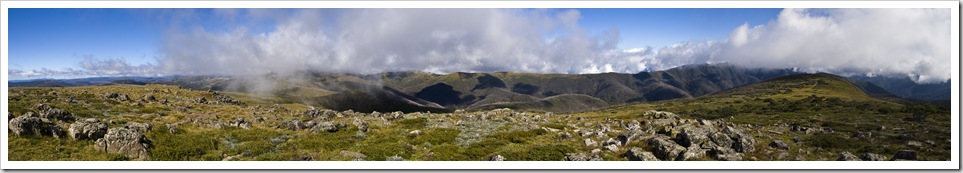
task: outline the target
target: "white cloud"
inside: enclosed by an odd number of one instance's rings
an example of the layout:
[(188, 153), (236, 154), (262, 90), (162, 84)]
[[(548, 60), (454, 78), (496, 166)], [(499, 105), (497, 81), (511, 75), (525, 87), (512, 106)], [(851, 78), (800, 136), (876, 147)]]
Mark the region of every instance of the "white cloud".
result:
[(948, 9), (784, 9), (777, 18), (765, 25), (751, 26), (745, 24), (735, 28), (725, 42), (708, 41), (704, 42), (685, 42), (664, 47), (650, 54), (637, 55), (643, 57), (642, 63), (649, 69), (659, 70), (687, 64), (726, 62), (745, 67), (774, 68), (797, 68), (802, 71), (834, 73), (844, 75), (870, 74), (897, 77), (907, 76), (921, 83), (942, 82), (951, 78), (950, 53), (950, 21)]
[(721, 48), (715, 58), (739, 65), (753, 67), (786, 68), (796, 67), (809, 71), (820, 71), (841, 74), (860, 74), (871, 73), (885, 75), (908, 75), (920, 82), (940, 82), (950, 79), (950, 24), (948, 9), (786, 9), (781, 12), (777, 19), (767, 24), (748, 28), (745, 24), (734, 31), (727, 47)]
[[(948, 9), (786, 9), (766, 25), (751, 26), (744, 24), (732, 30), (727, 40), (687, 41), (656, 49), (648, 47), (621, 50), (617, 48), (620, 37), (617, 28), (592, 34), (577, 25), (582, 15), (573, 9), (564, 11), (508, 9), (308, 9), (291, 11), (268, 9), (218, 9), (214, 14), (227, 25), (209, 29), (196, 22), (200, 13), (178, 10), (174, 12), (152, 11), (157, 14), (177, 13), (183, 20), (168, 19), (173, 27), (166, 33), (159, 49), (163, 54), (155, 64), (131, 65), (123, 59), (85, 60), (79, 64), (80, 70), (11, 70), (11, 76), (22, 75), (21, 77), (70, 74), (91, 75), (210, 74), (240, 75), (270, 73), (288, 73), (307, 70), (329, 72), (372, 73), (387, 71), (418, 70), (440, 73), (463, 71), (472, 72), (509, 71), (543, 73), (595, 73), (610, 72), (633, 73), (643, 71), (662, 70), (689, 64), (729, 62), (740, 66), (770, 68), (796, 68), (806, 71), (820, 71), (841, 74), (867, 74), (911, 77), (919, 82), (940, 82), (950, 78), (949, 50), (950, 19)], [(267, 28), (257, 24), (270, 23)]]

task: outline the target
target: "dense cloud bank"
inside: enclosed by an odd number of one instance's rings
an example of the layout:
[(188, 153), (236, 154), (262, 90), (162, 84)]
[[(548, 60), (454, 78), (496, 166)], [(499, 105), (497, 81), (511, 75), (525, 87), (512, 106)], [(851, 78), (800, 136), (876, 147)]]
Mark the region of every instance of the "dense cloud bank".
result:
[(419, 70), (438, 73), (503, 71), (545, 73), (596, 73), (609, 72), (636, 73), (640, 71), (661, 70), (689, 64), (716, 63), (729, 63), (747, 67), (774, 68), (796, 68), (801, 70), (827, 72), (846, 75), (855, 74), (907, 76), (921, 83), (940, 82), (950, 79), (950, 11), (946, 9), (784, 9), (775, 20), (764, 25), (752, 26), (744, 25), (733, 29), (728, 40), (688, 41), (656, 49), (651, 47), (621, 49), (617, 47), (620, 39), (646, 39), (642, 38), (621, 38), (617, 29), (592, 34), (577, 24), (582, 16), (575, 10), (481, 9), (309, 9), (305, 10), (235, 9), (217, 9), (212, 16), (224, 20), (224, 27), (211, 27), (192, 22), (198, 16), (184, 15), (174, 19), (159, 48), (163, 54), (155, 64), (131, 65), (122, 59), (88, 59), (78, 64), (79, 70), (10, 70), (11, 76), (25, 78), (71, 74), (93, 75), (210, 74), (245, 75), (270, 73), (283, 74), (307, 70), (326, 72), (371, 73), (390, 71)]

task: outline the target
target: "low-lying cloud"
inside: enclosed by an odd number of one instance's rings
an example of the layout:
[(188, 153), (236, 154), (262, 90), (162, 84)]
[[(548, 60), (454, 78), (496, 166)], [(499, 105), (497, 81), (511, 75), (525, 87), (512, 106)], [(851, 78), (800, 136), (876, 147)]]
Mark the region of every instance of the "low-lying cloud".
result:
[[(10, 70), (12, 76), (28, 77), (61, 73), (84, 73), (88, 75), (201, 74), (249, 75), (268, 73), (283, 74), (304, 71), (359, 73), (374, 73), (388, 71), (420, 70), (438, 73), (507, 71), (541, 73), (596, 73), (609, 72), (636, 73), (640, 71), (662, 70), (689, 64), (714, 63), (729, 63), (747, 67), (772, 68), (796, 68), (806, 71), (819, 71), (846, 75), (863, 74), (909, 77), (921, 83), (940, 82), (950, 79), (950, 13), (948, 9), (785, 9), (769, 24), (754, 26), (744, 25), (733, 29), (727, 40), (688, 41), (656, 49), (651, 47), (619, 49), (620, 32), (615, 28), (597, 33), (591, 33), (577, 24), (582, 15), (576, 10), (466, 9), (306, 9), (293, 11), (256, 9), (252, 10), (216, 10), (216, 17), (224, 19), (227, 27), (210, 28), (200, 24), (180, 24), (166, 32), (159, 49), (163, 54), (155, 64), (130, 65), (122, 59), (81, 62), (79, 70)], [(266, 29), (257, 26), (261, 20), (272, 25)]]

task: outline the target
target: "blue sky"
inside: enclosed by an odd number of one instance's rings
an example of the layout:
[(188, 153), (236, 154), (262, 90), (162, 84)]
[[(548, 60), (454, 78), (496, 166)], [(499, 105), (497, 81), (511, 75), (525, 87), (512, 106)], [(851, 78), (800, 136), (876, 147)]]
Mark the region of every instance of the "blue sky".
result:
[(129, 62), (142, 63), (150, 61), (158, 54), (156, 46), (161, 30), (143, 16), (125, 9), (10, 9), (9, 28), (9, 44), (10, 68), (37, 69), (42, 68), (57, 69), (73, 67), (84, 57), (89, 56), (101, 58), (126, 58)]
[(579, 23), (589, 29), (597, 32), (613, 27), (618, 29), (622, 37), (620, 47), (626, 49), (647, 46), (660, 47), (684, 41), (724, 40), (732, 30), (747, 22), (750, 26), (765, 24), (769, 21), (774, 19), (782, 9), (578, 9), (584, 17)]

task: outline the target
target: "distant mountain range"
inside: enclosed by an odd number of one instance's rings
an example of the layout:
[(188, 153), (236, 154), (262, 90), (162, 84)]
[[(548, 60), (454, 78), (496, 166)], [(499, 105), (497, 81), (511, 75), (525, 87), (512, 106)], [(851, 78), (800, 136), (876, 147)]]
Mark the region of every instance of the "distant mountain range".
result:
[[(539, 74), (506, 72), (484, 73), (465, 73), (435, 74), (417, 71), (393, 72), (365, 75), (351, 74), (305, 73), (294, 79), (284, 76), (271, 75), (247, 77), (191, 76), (163, 77), (110, 77), (58, 80), (9, 81), (10, 87), (60, 87), (94, 85), (135, 84), (162, 84), (175, 85), (198, 90), (216, 90), (241, 93), (252, 93), (266, 99), (277, 99), (283, 102), (298, 102), (337, 110), (374, 111), (386, 112), (395, 111), (411, 112), (416, 111), (448, 112), (458, 109), (477, 109), (510, 108), (522, 110), (561, 112), (577, 112), (600, 109), (612, 105), (699, 97), (737, 87), (770, 79), (800, 74), (790, 69), (750, 69), (724, 64), (711, 65), (689, 65), (662, 71), (642, 72), (635, 74), (606, 73), (600, 74)], [(900, 100), (905, 99), (926, 101), (950, 99), (950, 84), (917, 84), (906, 78), (864, 77), (847, 77), (849, 82), (870, 96), (886, 100)]]

